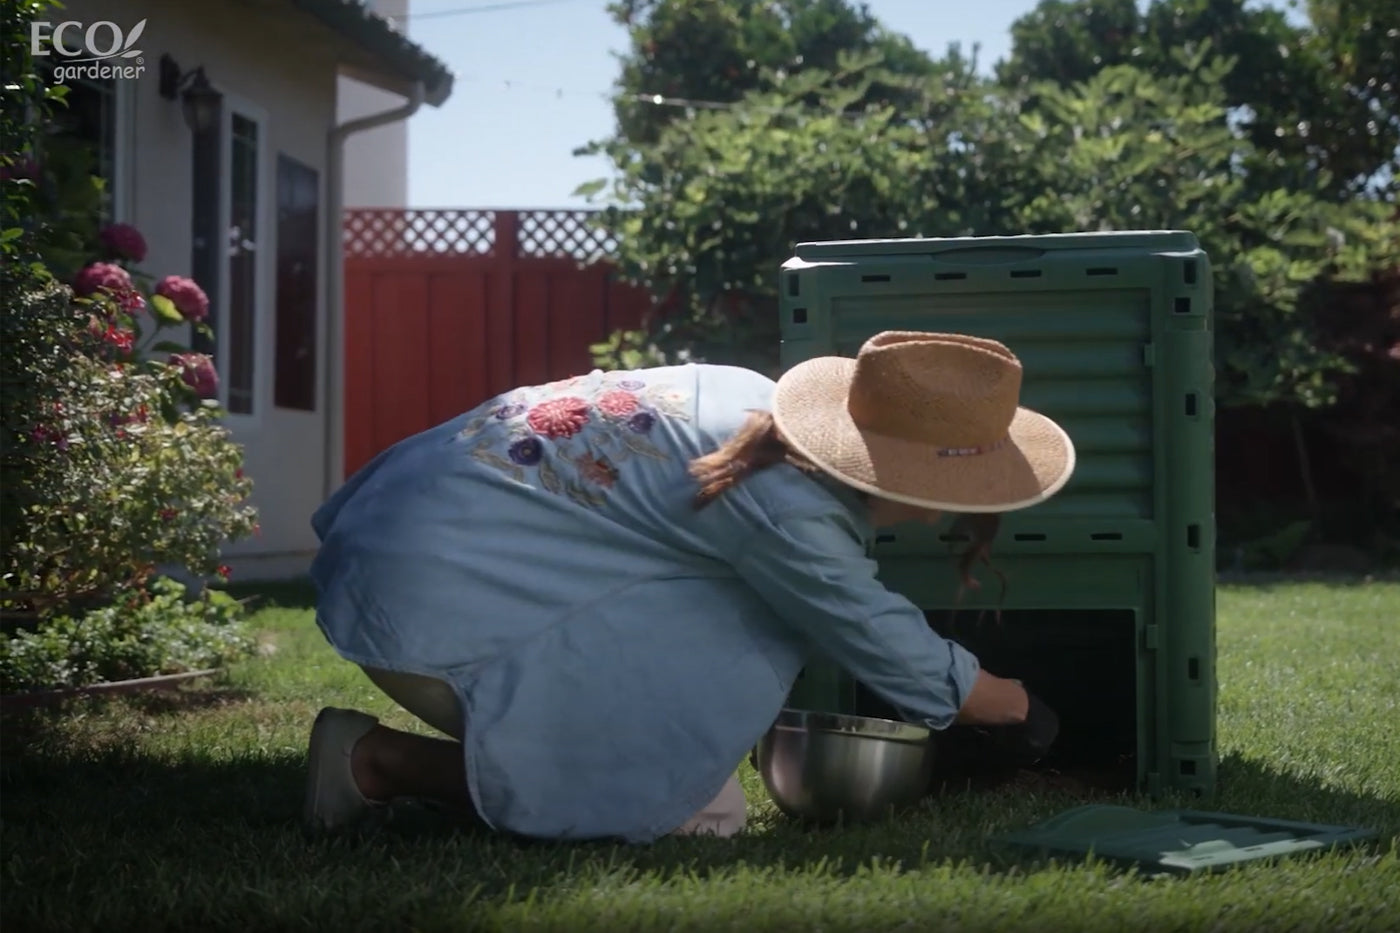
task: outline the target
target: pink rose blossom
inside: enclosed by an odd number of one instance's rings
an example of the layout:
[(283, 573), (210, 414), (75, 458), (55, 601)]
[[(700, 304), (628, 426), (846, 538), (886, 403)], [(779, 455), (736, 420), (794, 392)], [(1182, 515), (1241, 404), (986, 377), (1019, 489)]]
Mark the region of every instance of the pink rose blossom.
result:
[(103, 228), (99, 234), (99, 240), (108, 254), (116, 258), (137, 262), (143, 261), (147, 253), (147, 244), (142, 234), (132, 225), (121, 223), (114, 223)]
[(114, 264), (102, 262), (96, 262), (87, 266), (78, 273), (73, 284), (74, 291), (81, 297), (86, 297), (103, 292), (116, 302), (123, 310), (133, 313), (141, 310), (145, 305), (144, 297), (135, 289), (129, 274), (126, 270)]
[(209, 302), (207, 295), (195, 281), (186, 277), (175, 275), (169, 275), (160, 280), (155, 289), (155, 293), (169, 299), (187, 320), (202, 321), (208, 316)]
[(217, 396), (219, 383), (218, 376), (211, 357), (200, 353), (171, 354), (170, 364), (180, 368), (182, 380), (203, 398), (213, 398)]

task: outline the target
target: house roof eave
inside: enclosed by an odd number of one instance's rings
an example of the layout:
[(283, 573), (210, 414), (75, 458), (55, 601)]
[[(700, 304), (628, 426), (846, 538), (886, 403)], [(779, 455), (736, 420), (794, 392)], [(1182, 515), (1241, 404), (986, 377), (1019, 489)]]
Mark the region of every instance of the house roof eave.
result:
[(353, 77), (399, 93), (421, 82), (424, 88), (424, 102), (435, 107), (441, 106), (451, 95), (455, 76), (445, 63), (409, 39), (386, 18), (370, 10), (358, 0), (290, 0), (293, 6), (309, 14), (347, 40), (372, 61), (374, 67), (366, 67), (366, 63), (350, 65), (344, 70)]

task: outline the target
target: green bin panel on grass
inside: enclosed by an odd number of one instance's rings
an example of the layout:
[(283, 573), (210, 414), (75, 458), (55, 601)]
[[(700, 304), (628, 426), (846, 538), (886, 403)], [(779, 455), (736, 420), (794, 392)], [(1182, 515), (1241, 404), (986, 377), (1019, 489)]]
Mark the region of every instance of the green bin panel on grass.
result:
[[(1149, 231), (1045, 236), (847, 241), (800, 244), (779, 274), (783, 367), (824, 355), (854, 356), (867, 338), (883, 330), (945, 331), (994, 338), (1008, 345), (1025, 364), (1022, 403), (1059, 421), (1077, 446), (1075, 476), (1047, 503), (1004, 516), (993, 556), (1007, 576), (1006, 606), (1043, 614), (1070, 641), (1078, 628), (1063, 613), (1126, 612), (1134, 645), (1132, 657), (1113, 656), (1133, 670), (1106, 672), (1104, 684), (1136, 683), (1128, 702), (1136, 702), (1138, 782), (1153, 793), (1172, 788), (1210, 794), (1215, 783), (1214, 427), (1212, 344), (1213, 292), (1209, 260), (1189, 231)], [(889, 585), (932, 614), (959, 607), (994, 609), (1000, 594), (996, 580), (983, 571), (981, 588), (958, 601), (954, 554), (961, 545), (948, 523), (883, 530), (873, 552)], [(859, 712), (870, 704), (866, 693), (831, 665), (816, 664), (806, 670), (789, 699), (793, 706)], [(1036, 639), (1046, 664), (1055, 663), (1054, 637)], [(1084, 689), (1093, 690), (1092, 674), (1080, 671)]]
[(1378, 835), (1370, 829), (1187, 810), (1146, 811), (1115, 805), (1088, 805), (1062, 813), (1026, 830), (997, 837), (997, 841), (1047, 854), (1093, 856), (1109, 861), (1133, 865), (1147, 871), (1183, 874), (1222, 870), (1244, 862), (1316, 852), (1366, 841)]

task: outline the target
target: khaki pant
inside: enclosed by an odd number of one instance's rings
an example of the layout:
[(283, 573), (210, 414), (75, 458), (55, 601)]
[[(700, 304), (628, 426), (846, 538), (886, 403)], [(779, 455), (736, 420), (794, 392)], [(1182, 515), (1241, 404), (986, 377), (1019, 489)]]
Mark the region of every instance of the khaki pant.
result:
[[(365, 673), (374, 684), (408, 712), (444, 734), (461, 741), (465, 733), (465, 723), (455, 694), (445, 682), (434, 678), (361, 666)], [(746, 819), (746, 798), (737, 778), (732, 774), (716, 798), (675, 831), (673, 835), (713, 834), (724, 837), (732, 836), (744, 827)]]

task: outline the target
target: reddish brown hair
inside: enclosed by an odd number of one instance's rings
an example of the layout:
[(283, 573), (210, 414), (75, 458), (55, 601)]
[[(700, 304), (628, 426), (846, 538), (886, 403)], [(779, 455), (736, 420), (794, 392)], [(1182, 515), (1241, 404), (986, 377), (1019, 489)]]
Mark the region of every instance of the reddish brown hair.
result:
[[(784, 462), (806, 473), (818, 473), (818, 468), (795, 451), (782, 439), (770, 412), (754, 410), (738, 431), (716, 450), (691, 461), (688, 471), (700, 486), (693, 501), (695, 510), (702, 509), (747, 477)], [(957, 567), (963, 590), (981, 586), (972, 574), (978, 563), (986, 565), (1001, 582), (1004, 597), (1006, 582), (1004, 575), (990, 563), (990, 550), (999, 528), (999, 514), (967, 514), (959, 514), (953, 526), (953, 533), (967, 536), (968, 547), (958, 558)]]
[[(1005, 576), (990, 560), (990, 549), (999, 531), (1001, 515), (997, 513), (960, 513), (952, 526), (952, 533), (964, 535), (969, 542), (965, 551), (959, 556), (957, 567), (961, 584), (956, 602), (961, 602), (964, 592), (969, 589), (980, 589), (980, 583), (972, 574), (978, 562), (984, 565), (998, 578), (1001, 588), (995, 612), (996, 621), (1001, 622), (1001, 605), (1004, 601), (1007, 584)], [(979, 613), (978, 620), (983, 616)]]
[(696, 510), (702, 509), (745, 478), (770, 467), (787, 463), (807, 473), (817, 473), (816, 466), (792, 450), (778, 433), (772, 414), (765, 411), (754, 411), (737, 432), (715, 451), (690, 461), (689, 472), (700, 485), (693, 502)]

